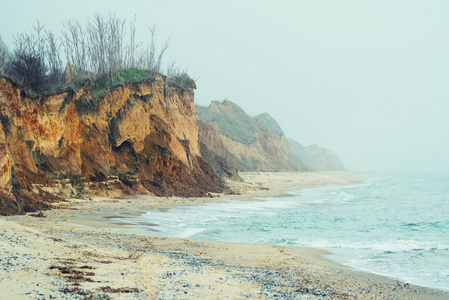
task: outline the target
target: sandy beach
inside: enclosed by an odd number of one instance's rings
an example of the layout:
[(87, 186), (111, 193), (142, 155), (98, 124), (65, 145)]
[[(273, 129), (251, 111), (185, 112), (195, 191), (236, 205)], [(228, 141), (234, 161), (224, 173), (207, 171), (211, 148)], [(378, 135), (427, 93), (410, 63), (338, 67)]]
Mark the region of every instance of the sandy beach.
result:
[(449, 293), (416, 286), (379, 276), (352, 270), (322, 258), (324, 251), (313, 249), (283, 246), (227, 243), (168, 237), (119, 230), (126, 227), (116, 217), (117, 211), (122, 216), (137, 214), (154, 208), (204, 204), (223, 200), (261, 201), (258, 197), (278, 196), (285, 195), (286, 191), (326, 185), (348, 185), (362, 183), (364, 179), (348, 172), (318, 172), (314, 173), (241, 173), (244, 182), (227, 182), (234, 192), (230, 194), (217, 194), (210, 198), (163, 198), (144, 196), (122, 199), (100, 198), (72, 199), (58, 203), (59, 208), (43, 212), (44, 217), (24, 216), (0, 217), (0, 299), (242, 299), (449, 299)]

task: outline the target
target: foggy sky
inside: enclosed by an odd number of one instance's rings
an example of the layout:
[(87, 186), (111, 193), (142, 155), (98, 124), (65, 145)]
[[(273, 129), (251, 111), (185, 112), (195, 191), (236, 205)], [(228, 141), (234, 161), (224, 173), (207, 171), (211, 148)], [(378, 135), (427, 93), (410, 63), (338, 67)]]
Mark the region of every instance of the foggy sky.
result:
[(84, 1), (24, 1), (16, 0), (3, 3), (0, 24), (0, 34), (11, 51), (14, 32), (30, 31), (37, 19), (46, 24), (46, 28), (58, 33), (64, 20), (73, 18), (82, 21), (96, 13), (116, 12), (118, 16), (130, 19), (136, 14), (139, 34), (143, 37), (148, 35), (148, 26), (156, 25), (161, 43), (170, 37), (170, 45), (165, 58), (165, 62), (174, 60), (193, 77), (197, 79), (196, 103), (207, 106), (211, 101), (228, 99), (236, 103), (252, 116), (267, 112), (277, 120), (287, 136), (305, 145), (317, 144), (338, 154), (346, 166), (352, 170), (405, 172), (438, 171), (449, 172), (449, 0), (389, 0), (363, 1), (359, 0), (269, 1), (260, 0), (242, 1), (125, 1)]

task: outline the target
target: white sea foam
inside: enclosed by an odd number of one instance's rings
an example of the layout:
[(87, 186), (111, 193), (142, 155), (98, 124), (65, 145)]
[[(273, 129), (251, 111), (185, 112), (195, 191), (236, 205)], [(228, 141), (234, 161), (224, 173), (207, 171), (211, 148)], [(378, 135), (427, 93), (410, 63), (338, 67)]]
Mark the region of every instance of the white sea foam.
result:
[(326, 249), (335, 252), (333, 259), (355, 268), (405, 280), (409, 282), (442, 289), (449, 286), (449, 199), (449, 178), (431, 177), (397, 177), (373, 175), (367, 179), (367, 184), (352, 186), (332, 186), (295, 191), (285, 198), (267, 198), (259, 202), (247, 202), (233, 201), (150, 212), (140, 217), (140, 222), (156, 224), (155, 228), (163, 235), (236, 242), (290, 245), (294, 245)]
[(177, 234), (178, 237), (185, 238), (189, 238), (195, 235), (206, 231), (208, 229), (206, 228), (188, 228), (184, 230), (180, 230), (179, 234)]
[(385, 252), (405, 252), (448, 251), (449, 253), (449, 243), (424, 241), (408, 240), (394, 240), (379, 242), (346, 242), (342, 241), (338, 242), (334, 242), (327, 240), (309, 240), (299, 239), (291, 242), (294, 244), (300, 246), (306, 246), (316, 248), (324, 248), (329, 249), (333, 248), (354, 249), (367, 249)]

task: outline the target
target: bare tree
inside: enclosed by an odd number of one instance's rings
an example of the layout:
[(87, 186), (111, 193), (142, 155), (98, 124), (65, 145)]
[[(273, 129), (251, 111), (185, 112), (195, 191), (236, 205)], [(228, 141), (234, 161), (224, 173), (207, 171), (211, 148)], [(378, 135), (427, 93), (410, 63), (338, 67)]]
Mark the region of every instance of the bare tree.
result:
[(147, 49), (148, 53), (146, 54), (148, 55), (147, 60), (147, 64), (146, 68), (150, 69), (151, 71), (154, 67), (155, 61), (155, 51), (156, 53), (155, 46), (155, 42), (156, 28), (154, 24), (153, 26), (149, 28), (151, 36), (150, 41), (150, 43)]
[(87, 49), (88, 44), (86, 40), (86, 34), (80, 23), (74, 20), (67, 20), (62, 24), (66, 30), (62, 32), (62, 44), (64, 48), (65, 55), (69, 65), (69, 68), (66, 68), (67, 74), (71, 81), (78, 79), (84, 75), (82, 70), (86, 70), (88, 66), (87, 61)]
[(161, 73), (162, 60), (166, 50), (168, 49), (169, 44), (169, 40), (167, 39), (164, 44), (159, 51), (159, 53), (157, 56), (156, 43), (156, 28), (153, 24), (153, 26), (149, 28), (150, 32), (150, 42), (146, 49), (146, 52), (142, 53), (141, 63), (140, 67), (151, 71), (155, 73)]
[(126, 34), (126, 22), (111, 14), (107, 19), (100, 15), (96, 15), (90, 20), (88, 20), (86, 29), (88, 44), (88, 60), (91, 70), (98, 76), (107, 76), (110, 80), (114, 80), (118, 71), (123, 69), (127, 66), (125, 59), (125, 50), (124, 41)]
[(48, 80), (51, 85), (59, 85), (63, 83), (63, 70), (62, 61), (60, 57), (60, 48), (61, 46), (56, 37), (52, 32), (46, 32), (46, 56), (48, 63), (49, 71)]
[(172, 61), (173, 62), (169, 62), (167, 66), (166, 75), (169, 77), (173, 77), (177, 76), (181, 73), (178, 65), (176, 65), (176, 63)]
[(103, 75), (106, 71), (106, 51), (105, 47), (106, 43), (106, 28), (104, 17), (97, 15), (93, 16), (93, 21), (88, 21), (87, 33), (89, 40), (89, 55), (94, 72), (99, 76)]
[(35, 33), (35, 35), (29, 35), (31, 43), (28, 47), (33, 50), (42, 58), (44, 58), (46, 53), (46, 49), (44, 35), (45, 32), (44, 27), (43, 23), (42, 25), (38, 19), (37, 21), (33, 28)]
[(160, 73), (161, 72), (162, 62), (163, 57), (165, 53), (168, 48), (169, 44), (169, 40), (167, 39), (161, 49), (160, 49), (158, 57), (156, 63), (154, 67), (154, 71), (158, 73)]
[(111, 14), (108, 19), (107, 42), (106, 46), (107, 52), (107, 63), (106, 65), (107, 69), (107, 73), (112, 81), (117, 80), (119, 70), (123, 70), (125, 67), (124, 45), (125, 31), (126, 20), (121, 20), (114, 15)]
[(136, 33), (136, 17), (135, 15), (132, 21), (131, 20), (129, 25), (130, 35), (130, 40), (126, 54), (126, 66), (124, 66), (128, 69), (133, 69), (137, 68), (136, 61), (136, 55), (138, 46), (136, 43), (135, 37)]
[[(156, 46), (156, 26), (150, 27), (150, 36), (149, 43), (144, 46), (143, 43), (136, 41), (136, 17), (127, 23), (125, 19), (118, 18), (115, 14), (111, 14), (107, 17), (97, 14), (87, 20), (83, 27), (79, 22), (72, 20), (68, 20), (63, 23), (64, 27), (62, 34), (62, 43), (65, 55), (69, 63), (67, 70), (72, 81), (92, 76), (105, 78), (109, 84), (120, 81), (120, 77), (124, 70), (129, 69), (136, 69), (145, 70), (155, 73), (160, 73), (162, 68), (162, 63), (164, 55), (168, 47), (168, 39), (159, 50)], [(58, 61), (56, 57), (49, 58), (50, 71), (52, 70), (51, 63)]]

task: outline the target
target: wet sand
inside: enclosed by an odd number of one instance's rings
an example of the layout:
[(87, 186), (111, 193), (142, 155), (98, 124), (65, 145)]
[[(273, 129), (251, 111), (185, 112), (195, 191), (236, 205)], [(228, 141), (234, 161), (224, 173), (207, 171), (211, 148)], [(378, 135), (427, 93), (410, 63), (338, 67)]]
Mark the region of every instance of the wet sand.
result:
[(126, 226), (117, 216), (123, 217), (130, 216), (155, 208), (189, 205), (197, 205), (224, 200), (261, 201), (256, 198), (283, 195), (286, 191), (331, 184), (355, 184), (363, 182), (361, 178), (347, 172), (324, 172), (320, 173), (242, 173), (245, 183), (229, 183), (238, 195), (217, 195), (213, 198), (175, 198), (137, 197), (126, 199), (93, 198), (89, 199), (73, 199), (59, 204), (60, 208), (44, 212), (45, 218), (37, 218), (29, 216), (0, 217), (0, 299), (247, 299), (369, 299), (449, 299), (449, 293), (410, 285), (379, 276), (355, 271), (321, 258), (325, 251), (296, 247), (227, 243), (167, 237), (122, 231)]

